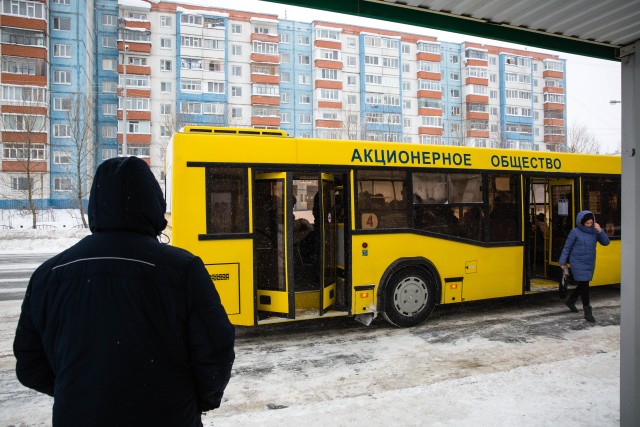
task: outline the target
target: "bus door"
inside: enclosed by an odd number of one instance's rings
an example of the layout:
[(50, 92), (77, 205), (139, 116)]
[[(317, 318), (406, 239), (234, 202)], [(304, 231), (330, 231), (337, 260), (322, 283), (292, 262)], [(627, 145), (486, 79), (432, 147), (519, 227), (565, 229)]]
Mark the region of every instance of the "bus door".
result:
[(290, 250), (288, 242), (288, 228), (291, 222), (285, 213), (292, 210), (287, 198), (291, 188), (287, 185), (287, 173), (257, 173), (253, 191), (254, 269), (258, 318), (272, 316), (290, 318), (295, 318), (293, 282), (289, 276), (288, 257)]
[(574, 226), (575, 216), (575, 199), (574, 180), (565, 179), (563, 180), (550, 180), (549, 183), (550, 220), (549, 225), (549, 236), (548, 265), (559, 266), (558, 261), (569, 233)]
[(323, 173), (321, 176), (321, 204), (320, 208), (322, 213), (321, 222), (321, 252), (322, 256), (321, 269), (321, 276), (322, 280), (321, 284), (320, 303), (320, 315), (324, 314), (328, 308), (334, 304), (336, 300), (336, 289), (337, 235), (338, 227), (335, 198), (335, 184), (333, 175)]

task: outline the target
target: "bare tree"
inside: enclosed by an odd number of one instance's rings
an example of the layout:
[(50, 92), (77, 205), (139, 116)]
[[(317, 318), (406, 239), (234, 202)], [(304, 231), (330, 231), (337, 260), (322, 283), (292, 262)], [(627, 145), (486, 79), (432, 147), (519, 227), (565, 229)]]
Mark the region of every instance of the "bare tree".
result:
[(599, 154), (600, 150), (600, 142), (594, 135), (590, 134), (586, 126), (574, 123), (569, 130), (567, 141), (567, 151), (571, 153)]
[(32, 228), (36, 228), (38, 207), (36, 201), (38, 197), (42, 198), (44, 192), (42, 180), (47, 171), (46, 154), (47, 130), (48, 124), (46, 107), (42, 105), (46, 99), (43, 91), (37, 91), (31, 88), (21, 88), (21, 94), (16, 101), (9, 101), (9, 108), (18, 114), (3, 114), (1, 124), (4, 138), (3, 145), (4, 154), (3, 167), (5, 171), (16, 172), (23, 175), (7, 181), (9, 193), (26, 199), (32, 219)]
[(94, 108), (94, 97), (90, 94), (86, 95), (81, 93), (71, 95), (68, 99), (68, 108), (66, 112), (66, 124), (70, 138), (70, 143), (68, 155), (68, 166), (67, 171), (71, 177), (71, 188), (84, 228), (88, 227), (85, 216), (83, 200), (87, 198), (90, 190), (90, 182), (93, 176), (93, 166), (99, 145), (95, 143)]

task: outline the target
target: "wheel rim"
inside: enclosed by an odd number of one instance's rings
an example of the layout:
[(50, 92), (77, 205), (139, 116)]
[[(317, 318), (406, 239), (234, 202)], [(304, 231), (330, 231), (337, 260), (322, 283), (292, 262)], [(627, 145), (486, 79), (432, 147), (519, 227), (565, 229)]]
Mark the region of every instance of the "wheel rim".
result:
[(406, 278), (399, 282), (394, 291), (394, 305), (399, 314), (409, 317), (419, 314), (427, 305), (429, 295), (427, 285), (424, 280), (418, 277), (412, 276)]

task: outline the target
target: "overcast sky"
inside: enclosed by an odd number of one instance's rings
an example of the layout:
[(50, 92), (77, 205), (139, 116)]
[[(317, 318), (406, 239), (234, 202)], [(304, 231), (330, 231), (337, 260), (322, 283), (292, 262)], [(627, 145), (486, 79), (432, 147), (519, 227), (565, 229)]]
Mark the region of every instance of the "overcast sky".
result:
[[(601, 145), (601, 152), (610, 153), (619, 151), (621, 142), (621, 104), (610, 104), (610, 100), (621, 100), (621, 86), (620, 63), (533, 48), (532, 51), (553, 53), (567, 60), (567, 95), (566, 102), (568, 131), (574, 125), (585, 126), (591, 134), (599, 140)], [(276, 14), (281, 18), (305, 22), (320, 20), (338, 23), (354, 24), (374, 28), (381, 28), (409, 33), (429, 35), (437, 38), (441, 41), (458, 42), (469, 41), (522, 49), (527, 49), (527, 47), (493, 40), (394, 23), (278, 4), (254, 0), (217, 0), (213, 3), (209, 0), (175, 0), (179, 3), (212, 6), (236, 10)]]

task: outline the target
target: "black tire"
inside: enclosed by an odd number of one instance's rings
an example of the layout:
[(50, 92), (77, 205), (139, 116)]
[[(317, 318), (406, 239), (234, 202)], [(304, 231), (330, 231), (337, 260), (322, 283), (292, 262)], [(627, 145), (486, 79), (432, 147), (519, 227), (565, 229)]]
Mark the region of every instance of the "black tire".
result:
[(432, 274), (421, 268), (412, 267), (401, 270), (393, 274), (386, 283), (384, 291), (385, 297), (383, 317), (390, 323), (399, 327), (410, 327), (418, 325), (426, 320), (432, 312), (436, 303), (436, 282)]

